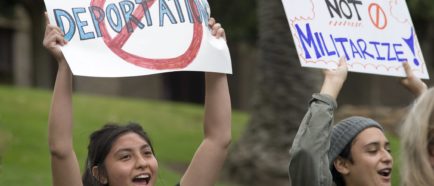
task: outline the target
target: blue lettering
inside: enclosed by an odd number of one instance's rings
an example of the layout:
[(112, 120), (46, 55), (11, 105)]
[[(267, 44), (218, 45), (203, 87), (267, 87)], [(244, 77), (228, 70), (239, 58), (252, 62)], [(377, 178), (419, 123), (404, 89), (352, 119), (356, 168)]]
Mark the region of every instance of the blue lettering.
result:
[[(362, 50), (363, 58), (366, 59), (366, 55), (368, 55), (370, 57), (374, 59), (374, 55), (371, 54), (366, 51), (367, 50), (367, 46), (366, 42), (362, 39), (358, 39), (357, 42), (358, 45), (360, 49), (361, 52)], [(361, 44), (363, 44), (363, 49), (361, 45)]]
[(379, 42), (371, 41), (372, 42), (368, 42), (373, 45), (374, 45), (375, 48), (377, 53), (377, 58), (375, 59), (380, 60), (385, 60), (386, 58), (385, 57), (381, 57), (381, 55), (379, 51), (377, 46), (381, 44)]
[(350, 60), (349, 56), (344, 45), (344, 42), (348, 42), (348, 39), (346, 38), (335, 38), (335, 41), (341, 43), (342, 48), (345, 54), (347, 60)]
[(340, 57), (339, 51), (338, 50), (336, 46), (335, 40), (331, 34), (330, 33), (330, 37), (333, 44), (338, 57)]
[[(134, 15), (132, 15), (134, 9), (134, 5), (132, 2), (128, 1), (123, 1), (119, 3), (119, 5), (124, 16), (124, 20), (126, 24), (128, 32), (130, 33), (133, 32), (133, 27), (131, 21), (135, 23), (140, 29), (142, 29), (144, 28), (144, 24), (139, 21)], [(128, 7), (128, 11), (127, 9)]]
[(206, 2), (202, 0), (201, 3), (197, 0), (194, 0), (196, 6), (196, 10), (197, 10), (200, 16), (198, 16), (199, 20), (199, 21), (201, 24), (203, 20), (206, 23), (209, 18), (209, 17), (206, 7), (207, 7), (207, 3)]
[(353, 58), (357, 58), (355, 56), (355, 54), (357, 54), (361, 57), (359, 58), (363, 58), (363, 57), (360, 52), (359, 52), (357, 47), (356, 47), (354, 43), (350, 38), (349, 42), (350, 40), (350, 45), (352, 50)]
[[(65, 40), (70, 41), (74, 35), (75, 33), (75, 22), (73, 18), (69, 13), (64, 10), (60, 9), (53, 9), (57, 26), (59, 26), (62, 31), (65, 35), (65, 37), (64, 35)], [(62, 17), (66, 18), (68, 20), (69, 26), (68, 32), (65, 32), (65, 28), (62, 19)]]
[(310, 26), (309, 24), (306, 24), (306, 28), (307, 36), (305, 35), (298, 25), (299, 24), (294, 25), (296, 26), (297, 32), (299, 36), (301, 42), (305, 53), (306, 59), (311, 59), (311, 58), (310, 54), (306, 47), (306, 43), (308, 44), (311, 49), (312, 45), (313, 45), (315, 52), (316, 56), (318, 59), (322, 57), (321, 56), (314, 41), (313, 36), (311, 31)]
[[(405, 58), (401, 58), (400, 56), (405, 53), (403, 51), (398, 49), (398, 47), (402, 47), (402, 44), (393, 44), (393, 46), (397, 59), (399, 62), (404, 62), (408, 60)], [(418, 63), (414, 63), (418, 66), (420, 64)]]
[(149, 9), (148, 4), (147, 5), (148, 0), (136, 0), (134, 1), (138, 4), (141, 4), (144, 11), (147, 24), (147, 26), (152, 26), (153, 22), (152, 24), (152, 21)]
[(320, 35), (322, 42), (324, 45), (324, 47), (328, 56), (336, 55), (336, 52), (334, 51), (329, 52), (328, 47), (327, 49), (327, 44), (325, 43), (324, 38), (321, 32)]
[(197, 3), (197, 0), (189, 0), (189, 4), (190, 10), (192, 14), (193, 18), (193, 22), (197, 22), (202, 23), (202, 21), (200, 13), (198, 9), (198, 7), (196, 3)]
[(193, 15), (191, 7), (191, 3), (190, 0), (185, 0), (185, 4), (187, 11), (190, 23), (193, 23), (194, 22)]
[[(103, 9), (99, 8), (101, 7), (94, 6), (90, 6), (89, 9), (89, 11), (91, 15), (93, 21), (94, 27), (98, 38), (102, 36), (100, 28), (99, 23), (103, 21), (105, 16)], [(95, 9), (98, 13), (98, 16), (96, 16)]]
[(83, 27), (87, 26), (88, 25), (87, 21), (84, 21), (80, 20), (80, 18), (78, 14), (85, 13), (86, 13), (86, 9), (84, 8), (72, 8), (72, 11), (77, 25), (78, 31), (79, 29), (80, 40), (94, 39), (95, 37), (94, 33), (92, 32), (84, 32)]
[(392, 58), (391, 55), (391, 48), (390, 43), (382, 43), (382, 46), (386, 46), (387, 48), (388, 53), (387, 57), (388, 55), (387, 60), (390, 61), (395, 61), (396, 59), (397, 58)]
[(325, 53), (323, 48), (323, 44), (322, 44), (320, 39), (319, 36), (318, 32), (316, 32), (315, 35), (315, 37), (317, 41), (319, 47), (321, 51), (321, 53), (324, 57), (325, 55)]
[[(121, 32), (122, 26), (122, 22), (120, 13), (118, 9), (115, 5), (115, 4), (112, 3), (108, 5), (106, 9), (106, 16), (108, 21), (111, 28), (118, 33)], [(112, 16), (113, 12), (116, 16), (116, 25), (114, 22)]]
[(159, 0), (159, 8), (160, 12), (159, 16), (160, 20), (160, 27), (164, 26), (164, 16), (166, 15), (169, 19), (172, 24), (176, 24), (178, 22), (175, 19), (174, 15), (173, 15), (165, 1), (166, 0)]
[(184, 23), (185, 22), (185, 18), (184, 17), (183, 12), (180, 5), (179, 0), (174, 0), (175, 4), (178, 14), (179, 18), (181, 23)]

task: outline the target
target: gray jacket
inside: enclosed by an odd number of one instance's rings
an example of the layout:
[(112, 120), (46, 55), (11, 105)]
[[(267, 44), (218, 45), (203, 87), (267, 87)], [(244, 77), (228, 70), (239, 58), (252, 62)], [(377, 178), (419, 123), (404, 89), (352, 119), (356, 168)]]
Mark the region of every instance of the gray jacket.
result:
[(331, 96), (320, 94), (313, 94), (312, 99), (309, 103), (309, 109), (303, 119), (290, 150), (289, 176), (291, 180), (292, 186), (332, 186), (333, 182), (331, 172), (329, 168), (328, 152), (330, 147), (330, 137), (333, 124), (334, 110), (338, 107), (336, 102)]

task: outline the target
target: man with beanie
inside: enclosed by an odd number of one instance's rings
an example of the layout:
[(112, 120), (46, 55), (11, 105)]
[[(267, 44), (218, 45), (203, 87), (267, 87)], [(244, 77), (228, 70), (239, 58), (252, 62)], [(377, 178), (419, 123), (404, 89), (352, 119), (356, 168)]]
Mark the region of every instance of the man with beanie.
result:
[(391, 186), (391, 173), (393, 161), (389, 151), (389, 143), (383, 132), (383, 128), (375, 121), (371, 119), (362, 117), (350, 117), (341, 121), (333, 127), (333, 112), (337, 108), (336, 99), (347, 76), (347, 67), (345, 59), (341, 58), (337, 69), (324, 71), (325, 78), (320, 93), (314, 95), (309, 105), (309, 109), (302, 122), (293, 143), (290, 153), (289, 175), (291, 180), (292, 186), (332, 186), (334, 182), (338, 186)]

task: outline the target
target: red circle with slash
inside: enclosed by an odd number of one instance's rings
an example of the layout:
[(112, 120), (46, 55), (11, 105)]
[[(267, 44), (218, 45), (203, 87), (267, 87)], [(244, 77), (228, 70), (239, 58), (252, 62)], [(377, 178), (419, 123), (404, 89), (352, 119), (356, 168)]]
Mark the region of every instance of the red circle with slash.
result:
[[(384, 11), (379, 4), (375, 3), (371, 3), (369, 6), (369, 12), (371, 21), (375, 27), (376, 27), (381, 30), (382, 30), (386, 27), (388, 23), (387, 21), (387, 17)], [(383, 18), (384, 20), (384, 22), (382, 24), (381, 21)]]
[[(104, 42), (108, 47), (112, 51), (121, 58), (129, 63), (145, 68), (150, 69), (157, 70), (180, 69), (187, 67), (196, 57), (200, 48), (202, 40), (203, 32), (203, 28), (201, 23), (198, 19), (199, 13), (196, 6), (194, 6), (194, 2), (190, 1), (190, 5), (192, 8), (195, 19), (193, 26), (193, 37), (191, 42), (188, 48), (182, 55), (172, 58), (153, 59), (139, 56), (128, 52), (123, 50), (122, 48), (133, 32), (129, 33), (126, 24), (119, 33), (119, 34), (112, 38), (108, 32), (105, 22), (101, 21), (99, 25), (102, 35)], [(139, 20), (143, 19), (145, 11), (142, 6), (140, 6), (134, 10), (133, 15)], [(91, 6), (104, 7), (106, 0), (91, 0)], [(147, 2), (149, 8), (154, 4), (155, 0), (151, 0)], [(133, 24), (133, 30), (137, 29), (137, 25)]]

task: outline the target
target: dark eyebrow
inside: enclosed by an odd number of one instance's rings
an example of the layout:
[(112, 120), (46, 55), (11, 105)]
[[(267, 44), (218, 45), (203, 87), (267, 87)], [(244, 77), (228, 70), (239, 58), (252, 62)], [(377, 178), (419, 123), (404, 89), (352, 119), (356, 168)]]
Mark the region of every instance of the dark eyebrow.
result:
[(369, 143), (365, 145), (364, 146), (364, 147), (375, 146), (380, 146), (380, 142), (373, 142)]
[(141, 148), (142, 149), (147, 148), (151, 148), (149, 144), (144, 144), (146, 145), (142, 145)]
[[(127, 152), (131, 152), (134, 151), (130, 148), (121, 148), (117, 150), (116, 149), (115, 154), (116, 154), (120, 152), (125, 152), (123, 151)], [(141, 146), (140, 149), (143, 149), (141, 150), (148, 148), (150, 148), (150, 145), (149, 144), (145, 144)]]
[[(376, 141), (374, 142), (369, 143), (365, 145), (364, 146), (364, 147), (375, 146), (381, 146), (380, 143), (381, 142)], [(390, 142), (388, 141), (386, 141), (385, 144), (385, 146), (390, 146)]]
[(115, 156), (119, 155), (125, 152), (129, 152), (128, 153), (132, 152), (132, 149), (128, 148), (123, 148), (119, 149), (116, 151), (114, 153)]

